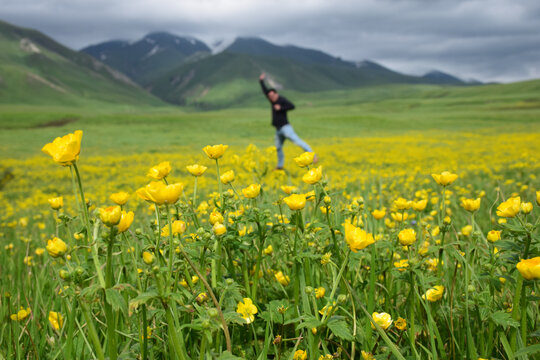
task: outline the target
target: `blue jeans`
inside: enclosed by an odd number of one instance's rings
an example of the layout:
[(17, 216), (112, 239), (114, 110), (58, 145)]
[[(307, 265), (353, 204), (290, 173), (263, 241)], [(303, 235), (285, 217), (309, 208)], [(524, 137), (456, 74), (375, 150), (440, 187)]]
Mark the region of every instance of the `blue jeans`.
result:
[(275, 145), (277, 150), (278, 162), (277, 167), (281, 169), (284, 165), (284, 160), (283, 145), (286, 139), (288, 139), (297, 145), (301, 147), (304, 151), (308, 152), (312, 152), (311, 147), (296, 134), (293, 128), (290, 124), (288, 124), (276, 130), (275, 141)]

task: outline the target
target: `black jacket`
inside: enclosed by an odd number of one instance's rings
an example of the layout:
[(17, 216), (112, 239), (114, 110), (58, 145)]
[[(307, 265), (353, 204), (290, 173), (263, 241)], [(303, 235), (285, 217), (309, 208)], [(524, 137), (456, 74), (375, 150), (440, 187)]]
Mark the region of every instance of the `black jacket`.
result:
[[(293, 110), (295, 108), (294, 104), (293, 104), (284, 97), (279, 96), (275, 103), (271, 103), (272, 115), (272, 125), (277, 129), (279, 129), (285, 125), (289, 124), (287, 116), (287, 111)], [(263, 80), (260, 80), (261, 87), (263, 92), (266, 96), (269, 90), (265, 85)], [(275, 110), (274, 107), (275, 104), (279, 104), (281, 108), (279, 111)]]

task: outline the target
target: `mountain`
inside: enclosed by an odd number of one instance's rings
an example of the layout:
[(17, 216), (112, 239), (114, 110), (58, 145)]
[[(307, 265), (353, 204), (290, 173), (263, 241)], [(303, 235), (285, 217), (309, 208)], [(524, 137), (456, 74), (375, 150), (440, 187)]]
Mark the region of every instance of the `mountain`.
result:
[(464, 81), (454, 76), (440, 71), (435, 70), (430, 72), (429, 72), (422, 76), (422, 79), (426, 80), (426, 82), (437, 84), (446, 85), (462, 85), (466, 84)]
[(38, 31), (19, 27), (0, 21), (0, 103), (45, 104), (51, 105), (60, 104), (79, 104), (90, 101), (136, 104), (158, 105), (163, 103), (141, 88), (125, 75), (86, 54), (74, 51), (60, 44)]
[(354, 67), (354, 63), (345, 61), (318, 50), (308, 49), (291, 45), (281, 46), (276, 45), (259, 38), (238, 38), (225, 50), (232, 53), (262, 56), (275, 57), (287, 59), (308, 64), (331, 65)]
[(260, 89), (257, 79), (261, 72), (268, 73), (268, 83), (279, 90), (308, 92), (337, 89), (344, 89), (365, 86), (399, 83), (420, 83), (420, 78), (400, 74), (373, 63), (368, 66), (340, 65), (329, 65), (317, 63), (306, 63), (275, 56), (249, 55), (241, 53), (235, 53), (227, 50), (216, 55), (207, 57), (198, 61), (182, 65), (154, 81), (152, 91), (155, 95), (171, 103), (195, 105), (204, 108), (223, 107), (233, 105), (244, 105), (253, 99), (260, 97)]
[(282, 89), (305, 92), (352, 88), (388, 84), (415, 84), (419, 83), (453, 85), (465, 85), (462, 81), (450, 75), (439, 72), (432, 72), (423, 77), (412, 76), (399, 73), (369, 60), (358, 62), (347, 61), (318, 50), (289, 45), (283, 46), (276, 45), (260, 38), (246, 37), (237, 38), (233, 41), (224, 39), (215, 43), (210, 47), (197, 39), (181, 37), (165, 33), (153, 33), (136, 42), (112, 41), (88, 47), (82, 50), (124, 73), (160, 98), (171, 103), (193, 105), (203, 108), (223, 107), (246, 104), (259, 95), (258, 85), (256, 80), (261, 72), (268, 73), (271, 86)]
[(161, 74), (165, 73), (183, 63), (196, 60), (201, 57), (207, 56), (211, 53), (211, 49), (203, 42), (192, 37), (182, 37), (163, 32), (149, 33), (143, 38), (133, 43), (119, 40), (106, 42), (84, 48), (81, 51), (92, 56), (110, 66), (120, 71), (138, 83), (144, 86), (151, 85), (152, 80)]

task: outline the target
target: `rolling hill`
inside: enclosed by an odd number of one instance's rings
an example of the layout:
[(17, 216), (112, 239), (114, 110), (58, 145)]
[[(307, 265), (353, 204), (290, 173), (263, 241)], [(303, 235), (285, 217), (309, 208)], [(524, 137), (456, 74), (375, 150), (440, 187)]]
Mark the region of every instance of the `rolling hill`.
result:
[(261, 72), (267, 72), (272, 86), (277, 88), (303, 92), (323, 91), (337, 89), (348, 89), (367, 86), (391, 84), (427, 84), (466, 85), (463, 81), (448, 74), (433, 72), (422, 77), (406, 75), (391, 70), (371, 61), (351, 62), (317, 50), (304, 48), (292, 45), (280, 46), (259, 38), (238, 38), (219, 52), (211, 55), (210, 48), (194, 38), (184, 38), (165, 33), (157, 33), (148, 35), (133, 44), (119, 41), (107, 42), (83, 49), (82, 51), (98, 58), (127, 75), (158, 97), (173, 104), (190, 105), (205, 109), (244, 105), (251, 102), (258, 93), (256, 79)]
[(138, 83), (144, 86), (151, 84), (152, 80), (183, 63), (196, 60), (202, 57), (209, 55), (211, 50), (206, 44), (192, 37), (182, 37), (162, 32), (147, 34), (144, 38), (132, 43), (125, 41), (111, 41), (90, 46), (83, 49), (80, 51), (88, 54), (125, 74)]
[(73, 105), (79, 105), (88, 102), (102, 102), (126, 104), (163, 105), (161, 101), (140, 87), (127, 76), (86, 54), (74, 51), (60, 44), (38, 31), (19, 27), (0, 21), (0, 103), (22, 104)]

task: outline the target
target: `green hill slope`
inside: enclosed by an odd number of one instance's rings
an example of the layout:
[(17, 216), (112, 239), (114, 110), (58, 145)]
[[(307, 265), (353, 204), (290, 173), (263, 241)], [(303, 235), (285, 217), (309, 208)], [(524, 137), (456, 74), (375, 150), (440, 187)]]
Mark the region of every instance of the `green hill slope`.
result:
[(253, 104), (256, 98), (260, 98), (260, 92), (257, 78), (261, 72), (266, 72), (269, 76), (270, 84), (279, 90), (307, 92), (320, 91), (336, 89), (351, 89), (357, 87), (398, 83), (420, 83), (418, 78), (397, 73), (373, 63), (366, 63), (358, 67), (351, 67), (338, 65), (306, 64), (279, 57), (259, 56), (226, 52), (206, 58), (194, 63), (185, 64), (179, 67), (154, 81), (150, 91), (157, 96), (171, 103), (193, 105), (202, 108), (218, 108), (231, 106), (235, 107)]
[(85, 54), (71, 50), (39, 32), (34, 30), (22, 28), (0, 21), (0, 103), (77, 105), (90, 102), (102, 102), (131, 104), (160, 105), (161, 101), (141, 88), (124, 75)]

